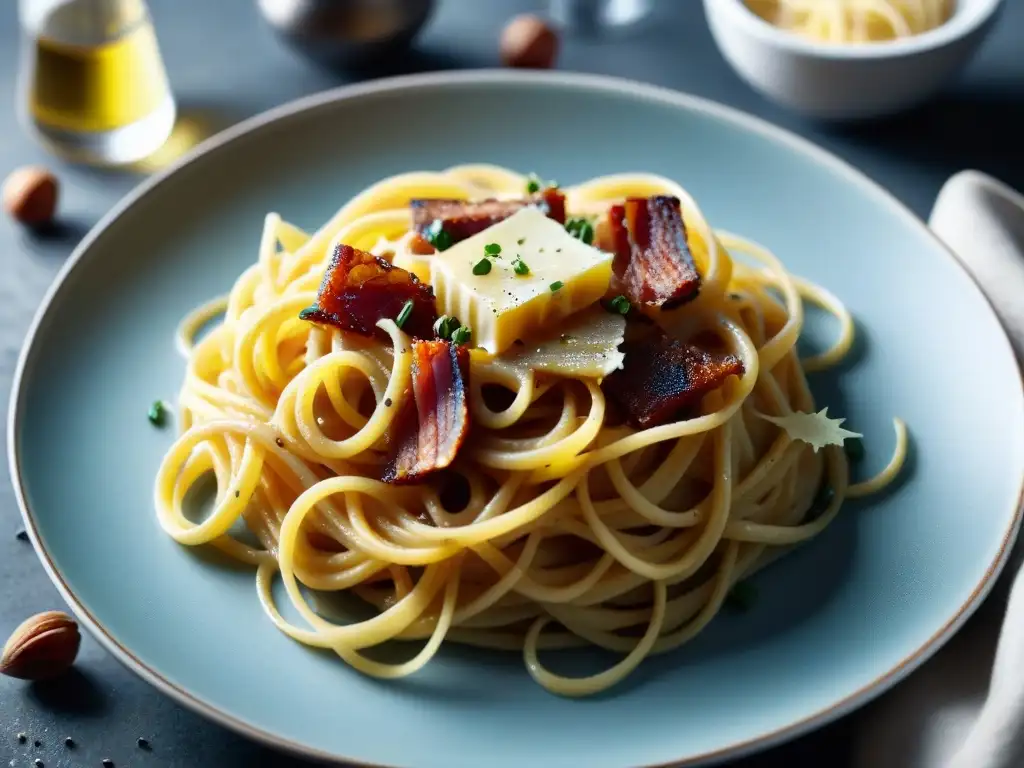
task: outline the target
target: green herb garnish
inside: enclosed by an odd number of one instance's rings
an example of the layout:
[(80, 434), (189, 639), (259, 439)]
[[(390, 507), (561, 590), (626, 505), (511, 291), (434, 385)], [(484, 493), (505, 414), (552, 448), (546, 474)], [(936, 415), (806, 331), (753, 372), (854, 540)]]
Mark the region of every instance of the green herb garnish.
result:
[(460, 346), (468, 343), (471, 337), (471, 330), (465, 326), (460, 326), (451, 333), (451, 341), (455, 344)]
[(530, 173), (527, 178), (526, 190), (528, 194), (534, 194), (546, 188), (558, 188), (558, 183), (554, 180), (545, 181), (535, 173)]
[(844, 441), (843, 445), (845, 453), (851, 462), (859, 462), (863, 460), (865, 455), (865, 450), (863, 445), (863, 441), (859, 438), (851, 438)]
[(318, 306), (314, 304), (307, 307), (300, 311), (298, 318), (304, 320), (310, 320), (314, 315), (320, 311)]
[(414, 306), (414, 302), (410, 299), (405, 302), (398, 314), (395, 320), (396, 325), (400, 328), (402, 328), (412, 314)]
[(451, 235), (444, 229), (442, 220), (436, 218), (429, 226), (424, 234), (425, 239), (429, 242), (439, 251), (444, 251), (453, 244)]
[(456, 317), (446, 315), (442, 315), (435, 323), (433, 327), (435, 334), (442, 339), (450, 339), (454, 331), (460, 327), (461, 323)]
[(552, 292), (556, 292), (561, 289), (564, 285), (563, 281), (556, 281), (551, 283), (549, 287)]
[(472, 272), (474, 275), (481, 276), (488, 274), (491, 270), (492, 266), (490, 261), (485, 258), (473, 265)]
[(566, 221), (565, 227), (566, 231), (574, 237), (589, 245), (593, 242), (595, 234), (594, 228), (592, 224), (588, 219), (580, 217), (572, 217)]
[(164, 426), (166, 414), (166, 409), (162, 400), (156, 400), (150, 407), (147, 415), (150, 422), (157, 426)]
[(743, 581), (734, 585), (725, 598), (725, 602), (731, 607), (744, 612), (751, 610), (758, 599), (758, 590), (753, 584)]
[(516, 274), (521, 276), (528, 275), (530, 271), (528, 266), (519, 256), (513, 263), (513, 269)]
[(627, 315), (631, 308), (631, 305), (628, 299), (623, 295), (619, 295), (608, 302), (608, 309), (613, 312), (623, 315)]
[(484, 246), (484, 251), (487, 256), (498, 256), (501, 252), (501, 245), (497, 243), (491, 243)]
[(521, 246), (522, 245), (526, 242), (526, 238), (524, 236), (523, 238), (519, 238), (517, 241), (517, 244)]

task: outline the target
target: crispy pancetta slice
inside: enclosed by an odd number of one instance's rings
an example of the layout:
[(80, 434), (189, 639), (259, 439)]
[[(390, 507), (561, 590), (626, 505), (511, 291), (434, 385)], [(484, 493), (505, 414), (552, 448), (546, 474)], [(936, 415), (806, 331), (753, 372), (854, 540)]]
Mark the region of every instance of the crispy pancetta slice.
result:
[[(431, 287), (423, 283), (413, 274), (369, 253), (339, 244), (326, 271), (319, 290), (316, 305), (300, 312), (300, 317), (315, 323), (332, 325), (343, 330), (369, 336), (377, 332), (376, 323), (383, 318), (397, 319), (403, 315), (402, 330), (415, 338), (431, 338), (437, 314), (435, 298)], [(403, 312), (406, 304), (411, 301), (411, 312)]]
[(399, 484), (416, 482), (451, 464), (469, 432), (470, 422), (468, 403), (469, 352), (467, 347), (445, 340), (413, 341), (412, 387), (391, 429), (391, 455), (383, 477), (384, 482)]
[(526, 199), (512, 200), (489, 199), (480, 201), (467, 201), (441, 198), (433, 199), (415, 199), (410, 202), (414, 228), (418, 234), (442, 250), (470, 237), (503, 220), (529, 205), (535, 205), (542, 209), (548, 217), (561, 224), (565, 224), (565, 197), (558, 189), (551, 187)]
[(614, 254), (613, 267), (617, 289), (634, 304), (663, 309), (670, 309), (693, 299), (699, 294), (700, 279), (689, 244), (686, 226), (683, 220), (679, 198), (667, 196), (655, 196), (647, 198), (627, 198), (624, 204), (612, 206), (608, 213), (607, 237)]
[(730, 375), (742, 375), (745, 369), (741, 360), (730, 354), (714, 354), (692, 344), (679, 341), (660, 334), (624, 343), (619, 348), (624, 354), (624, 366), (604, 379), (602, 387), (607, 395), (626, 412), (628, 419), (635, 427), (650, 428), (677, 419), (682, 411), (698, 404), (703, 396), (721, 386)]

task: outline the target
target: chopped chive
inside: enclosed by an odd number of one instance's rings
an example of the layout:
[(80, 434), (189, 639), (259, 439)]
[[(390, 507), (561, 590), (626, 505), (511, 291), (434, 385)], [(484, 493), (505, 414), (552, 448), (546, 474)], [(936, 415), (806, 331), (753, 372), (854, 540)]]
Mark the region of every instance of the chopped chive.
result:
[(865, 452), (862, 439), (858, 438), (851, 438), (844, 441), (843, 447), (850, 461), (855, 463), (864, 460)]
[(528, 266), (520, 257), (516, 257), (518, 258), (513, 262), (513, 269), (516, 274), (522, 276), (527, 275), (531, 272)]
[(728, 593), (724, 601), (731, 607), (744, 612), (748, 611), (753, 607), (757, 600), (758, 596), (758, 590), (753, 584), (745, 581), (736, 583)]
[(526, 190), (528, 194), (534, 194), (540, 190), (543, 182), (535, 173), (530, 173), (527, 178)]
[(164, 403), (160, 400), (156, 400), (150, 407), (147, 414), (149, 421), (156, 426), (164, 426), (166, 413)]
[(460, 346), (465, 344), (471, 339), (471, 330), (465, 326), (461, 326), (452, 332), (451, 341), (455, 344)]
[(485, 258), (482, 259), (473, 266), (472, 271), (473, 275), (482, 276), (488, 274), (491, 270), (492, 265), (490, 261)]
[(628, 299), (623, 295), (618, 295), (608, 303), (608, 308), (614, 312), (623, 315), (627, 315), (631, 308), (631, 305)]
[(410, 299), (405, 302), (398, 314), (395, 320), (396, 325), (400, 328), (402, 328), (412, 314), (414, 306), (414, 302)]
[(517, 240), (517, 244), (521, 246), (522, 245), (526, 242), (526, 238), (524, 237), (525, 238), (520, 238)]
[(594, 227), (588, 219), (580, 217), (572, 217), (567, 220), (565, 226), (566, 231), (574, 237), (589, 245), (593, 243), (595, 232)]
[(453, 244), (451, 235), (444, 229), (442, 220), (436, 218), (429, 226), (423, 236), (439, 251), (444, 251)]
[(500, 244), (496, 243), (490, 243), (484, 246), (485, 255), (486, 254), (490, 256), (495, 256), (501, 253), (502, 248)]
[(549, 287), (552, 292), (556, 292), (561, 289), (564, 285), (563, 281), (556, 281), (551, 283)]
[(442, 339), (450, 339), (454, 331), (461, 326), (459, 319), (455, 317), (446, 315), (442, 315), (435, 323), (433, 328), (436, 335)]
[(315, 304), (314, 304), (307, 307), (300, 311), (298, 318), (304, 320), (310, 320), (313, 315), (319, 312), (319, 307)]

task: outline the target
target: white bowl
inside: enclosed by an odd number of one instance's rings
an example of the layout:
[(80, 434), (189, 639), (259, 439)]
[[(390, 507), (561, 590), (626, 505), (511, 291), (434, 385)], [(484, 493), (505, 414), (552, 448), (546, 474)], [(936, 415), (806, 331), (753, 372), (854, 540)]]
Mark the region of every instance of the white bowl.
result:
[(706, 13), (714, 39), (723, 55), (742, 78), (763, 94), (786, 106), (813, 117), (848, 120), (870, 118), (891, 114), (919, 104), (939, 90), (965, 64), (984, 39), (1002, 4), (1002, 0), (957, 0), (956, 12), (946, 24), (924, 34), (889, 42), (845, 44), (818, 43), (773, 26), (755, 14), (740, 0), (703, 0)]

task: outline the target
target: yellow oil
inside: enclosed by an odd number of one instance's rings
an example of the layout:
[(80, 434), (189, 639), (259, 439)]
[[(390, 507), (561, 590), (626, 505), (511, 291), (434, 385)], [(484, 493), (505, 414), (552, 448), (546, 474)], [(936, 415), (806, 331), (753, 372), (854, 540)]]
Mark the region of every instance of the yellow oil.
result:
[(22, 93), (23, 113), (37, 137), (53, 151), (69, 160), (105, 165), (123, 165), (136, 162), (160, 149), (171, 133), (177, 115), (166, 75), (155, 34), (144, 0), (22, 0), (22, 21), (25, 33), (25, 66)]
[(155, 111), (170, 94), (152, 25), (147, 20), (115, 40), (98, 45), (88, 46), (63, 43), (41, 35), (34, 42), (34, 68), (30, 96), (31, 115), (37, 123), (66, 131), (89, 132), (112, 131), (140, 121)]

